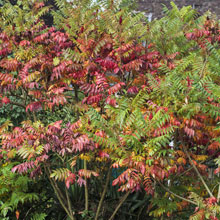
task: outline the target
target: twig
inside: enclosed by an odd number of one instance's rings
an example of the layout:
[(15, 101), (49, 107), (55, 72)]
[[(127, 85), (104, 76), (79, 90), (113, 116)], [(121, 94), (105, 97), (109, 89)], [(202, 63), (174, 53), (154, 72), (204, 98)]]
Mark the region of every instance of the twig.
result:
[(71, 203), (68, 192), (67, 188), (65, 185), (66, 199), (67, 197), (68, 208), (71, 215), (71, 218), (74, 219), (73, 212), (72, 211), (72, 207)]
[[(217, 150), (215, 153), (205, 160), (200, 163), (197, 164), (203, 164), (208, 162), (212, 160), (220, 151), (220, 150)], [(187, 169), (187, 170), (182, 173), (180, 173), (180, 174), (175, 176), (174, 179), (177, 177), (181, 177), (182, 176), (186, 173), (193, 169), (192, 165), (191, 167)]]
[[(86, 183), (85, 186), (85, 211), (88, 211), (88, 203), (89, 205), (88, 201), (89, 200), (88, 196), (89, 198), (88, 193), (88, 182), (86, 176), (85, 178)], [(85, 159), (84, 162), (84, 169), (87, 170), (87, 163)]]
[(26, 109), (25, 105), (21, 104), (21, 103), (10, 101), (10, 104), (18, 106), (23, 108)]
[(50, 174), (51, 173), (49, 167), (45, 167), (47, 166), (43, 167), (45, 168), (45, 171), (52, 186), (54, 190), (61, 205), (63, 207), (67, 214), (70, 218), (72, 220), (76, 220), (71, 211), (71, 214), (66, 206), (65, 202), (66, 200), (62, 194), (62, 193), (56, 183), (56, 182), (51, 179)]
[(138, 213), (137, 220), (141, 219), (140, 218), (140, 216), (142, 212), (145, 207), (143, 205)]
[(170, 189), (165, 187), (160, 181), (157, 181), (162, 188), (171, 194), (180, 199), (195, 205), (197, 205), (197, 203), (193, 202), (195, 201), (190, 200), (178, 195), (170, 190)]
[(117, 212), (123, 203), (127, 198), (130, 193), (130, 191), (128, 191), (122, 198), (119, 203), (112, 215), (109, 219), (109, 220), (113, 220)]
[(219, 202), (220, 198), (220, 184), (219, 182), (219, 186), (217, 198), (217, 202)]
[(37, 118), (35, 112), (33, 110), (33, 114), (34, 122), (38, 121), (37, 120)]
[(103, 192), (102, 191), (101, 199), (100, 199), (96, 213), (95, 220), (98, 220), (98, 217), (103, 203), (104, 199), (108, 186), (111, 174), (111, 169), (110, 166), (107, 174), (107, 176), (106, 181)]
[(211, 191), (204, 180), (197, 168), (193, 162), (188, 152), (189, 151), (187, 151), (185, 146), (183, 146), (183, 148), (189, 160), (192, 165), (198, 176), (202, 182), (208, 193), (209, 193), (210, 197), (214, 197)]
[[(27, 219), (27, 217), (32, 209), (35, 208), (36, 208), (37, 204), (36, 204), (34, 205), (33, 205), (29, 208), (24, 217), (24, 219)], [(51, 199), (49, 198), (48, 197), (45, 201), (41, 202), (40, 206), (41, 204), (41, 206), (49, 200)]]

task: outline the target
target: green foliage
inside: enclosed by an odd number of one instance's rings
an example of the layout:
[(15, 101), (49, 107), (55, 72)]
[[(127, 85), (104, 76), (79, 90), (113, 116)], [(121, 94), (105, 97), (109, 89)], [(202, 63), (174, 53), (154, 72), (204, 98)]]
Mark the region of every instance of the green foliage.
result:
[(44, 213), (37, 214), (39, 213), (35, 214), (34, 215), (31, 219), (32, 220), (45, 220), (45, 219), (47, 215)]
[(0, 216), (3, 218), (7, 216), (11, 216), (8, 214), (12, 213), (22, 205), (24, 205), (24, 203), (30, 203), (34, 201), (39, 199), (37, 194), (28, 192), (28, 184), (31, 180), (26, 176), (21, 176), (17, 174), (11, 172), (11, 168), (15, 165), (12, 163), (9, 164), (7, 163), (3, 164), (1, 164), (0, 171), (0, 198), (1, 206), (0, 210), (1, 215)]
[(64, 180), (68, 177), (68, 173), (71, 171), (66, 168), (58, 168), (60, 169), (53, 170), (53, 171), (50, 176), (51, 178), (55, 178), (55, 180), (63, 181)]
[[(8, 33), (12, 34), (13, 33), (20, 33), (25, 31), (32, 27), (33, 23), (35, 22), (49, 11), (49, 7), (43, 7), (42, 9), (38, 10), (32, 10), (33, 8), (37, 6), (33, 4), (37, 2), (35, 1), (30, 1), (26, 0), (22, 1), (18, 0), (16, 5), (13, 6), (8, 0), (6, 3), (4, 3), (0, 10), (1, 18), (0, 16), (1, 26)], [(38, 29), (42, 24), (43, 23), (38, 23)]]

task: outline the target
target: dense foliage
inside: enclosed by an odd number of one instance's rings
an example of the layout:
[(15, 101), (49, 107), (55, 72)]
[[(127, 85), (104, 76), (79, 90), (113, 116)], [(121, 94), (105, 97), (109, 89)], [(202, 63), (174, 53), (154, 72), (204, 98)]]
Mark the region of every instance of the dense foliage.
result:
[[(220, 38), (218, 22), (208, 13), (200, 17), (191, 7), (185, 7), (180, 10), (172, 3), (172, 10), (164, 9), (165, 16), (161, 19), (149, 23), (143, 14), (133, 12), (125, 1), (100, 0), (96, 2), (88, 0), (69, 1), (55, 0), (57, 10), (50, 10), (50, 6), (41, 1), (22, 0), (12, 4), (8, 1), (3, 1), (0, 11), (0, 86), (1, 108), (0, 187), (1, 219), (110, 219), (161, 219), (208, 219), (217, 220), (220, 216), (220, 187), (218, 174), (220, 170), (220, 138), (219, 123), (220, 117), (219, 104), (220, 88), (219, 84), (220, 74)], [(46, 26), (43, 17), (48, 14), (53, 17), (54, 25), (50, 27)]]

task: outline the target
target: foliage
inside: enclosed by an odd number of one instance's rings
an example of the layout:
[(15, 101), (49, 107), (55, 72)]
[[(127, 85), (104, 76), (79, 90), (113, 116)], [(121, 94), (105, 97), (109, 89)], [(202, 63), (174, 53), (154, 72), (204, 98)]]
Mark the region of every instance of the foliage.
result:
[[(218, 219), (220, 208), (219, 204), (220, 194), (218, 178), (219, 169), (219, 97), (220, 93), (219, 86), (219, 44), (220, 40), (218, 23), (206, 15), (198, 17), (197, 12), (186, 6), (180, 10), (171, 2), (172, 10), (164, 9), (166, 16), (149, 24), (143, 14), (131, 12), (129, 8), (109, 0), (92, 1), (88, 0), (70, 2), (61, 0), (54, 0), (58, 10), (50, 12), (54, 18), (54, 27), (47, 27), (42, 18), (51, 9), (41, 1), (29, 1), (25, 0), (13, 5), (8, 2), (1, 7), (0, 58), (0, 80), (1, 114), (7, 113), (7, 118), (0, 121), (1, 146), (0, 153), (7, 165), (1, 167), (2, 201), (2, 215), (7, 219), (7, 209), (14, 213), (18, 220), (22, 214), (16, 208), (23, 203), (27, 205), (34, 200), (39, 203), (42, 199), (36, 193), (28, 192), (28, 182), (43, 187), (42, 183), (46, 183), (45, 187), (56, 195), (47, 194), (43, 196), (49, 209), (58, 201), (63, 210), (59, 218), (80, 219), (114, 219), (119, 211), (127, 219), (161, 218), (180, 219)], [(57, 219), (49, 211), (42, 208), (33, 211), (32, 219)], [(4, 182), (7, 175), (12, 186), (12, 192)], [(110, 209), (109, 200), (114, 208)]]
[(11, 168), (15, 165), (13, 163), (9, 164), (5, 163), (6, 164), (1, 164), (0, 183), (1, 181), (0, 199), (1, 205), (0, 212), (1, 210), (1, 215), (0, 215), (2, 219), (7, 219), (6, 216), (11, 216), (11, 220), (13, 218), (11, 214), (10, 215), (11, 211), (12, 213), (16, 211), (16, 215), (20, 216), (19, 215), (19, 211), (17, 210), (21, 209), (20, 205), (25, 203), (28, 202), (32, 202), (35, 200), (39, 200), (38, 195), (35, 193), (28, 192), (28, 182), (30, 181), (28, 177), (15, 174), (11, 172)]

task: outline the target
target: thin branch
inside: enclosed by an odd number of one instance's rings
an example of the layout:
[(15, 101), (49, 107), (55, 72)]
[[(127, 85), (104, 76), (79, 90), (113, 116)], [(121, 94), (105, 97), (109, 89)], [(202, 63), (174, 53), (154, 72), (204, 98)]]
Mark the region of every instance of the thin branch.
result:
[(103, 192), (102, 191), (101, 199), (100, 199), (96, 213), (95, 220), (98, 220), (99, 215), (104, 199), (105, 195), (107, 191), (108, 186), (111, 174), (111, 170), (110, 166), (107, 174), (107, 176), (106, 181)]
[(64, 209), (67, 214), (70, 218), (72, 220), (76, 220), (76, 218), (74, 217), (72, 212), (69, 212), (69, 211), (65, 203), (66, 199), (60, 190), (55, 181), (54, 182), (52, 178), (51, 180), (50, 173), (51, 173), (50, 168), (45, 166), (45, 171), (52, 186), (54, 190), (61, 205)]
[[(26, 106), (20, 103), (11, 101), (10, 102), (11, 105), (15, 105), (23, 108), (26, 109)], [(30, 114), (27, 110), (26, 113), (29, 119), (31, 119), (31, 118)]]
[(33, 99), (33, 97), (28, 94), (28, 90), (26, 88), (22, 87), (22, 88), (25, 92), (28, 98), (29, 97), (32, 101)]
[(138, 213), (137, 220), (140, 220), (140, 216), (142, 212), (145, 207), (146, 206), (142, 206), (139, 211)]
[[(85, 178), (86, 183), (85, 186), (85, 211), (88, 211), (88, 206), (89, 202), (88, 199), (89, 201), (88, 188), (88, 181), (86, 177)], [(85, 159), (84, 162), (84, 169), (87, 170), (87, 163)]]
[(65, 185), (66, 199), (67, 197), (68, 208), (71, 215), (71, 218), (74, 219), (73, 212), (72, 211), (72, 207), (71, 203), (68, 192), (67, 188)]
[(191, 200), (190, 200), (178, 195), (170, 190), (170, 189), (166, 187), (159, 181), (157, 181), (162, 188), (171, 194), (180, 199), (195, 205), (197, 205), (197, 203)]
[(217, 202), (219, 202), (220, 198), (220, 182), (219, 185), (217, 198)]
[(54, 189), (54, 190), (58, 197), (59, 201), (61, 200), (62, 204), (65, 200), (65, 199), (56, 186), (53, 180), (51, 179), (50, 174), (50, 173), (47, 169), (46, 167), (45, 169), (46, 173), (49, 180), (51, 184)]
[[(24, 219), (27, 219), (27, 217), (32, 209), (38, 207), (38, 204), (34, 204), (36, 205), (33, 205), (29, 208), (24, 217)], [(40, 206), (41, 204), (41, 206), (49, 200), (51, 199), (49, 198), (48, 197), (45, 201), (41, 202)]]
[(121, 206), (127, 198), (130, 193), (130, 191), (128, 191), (122, 198), (119, 203), (112, 215), (109, 219), (109, 220), (113, 220), (117, 212)]
[(47, 166), (49, 174), (49, 178), (54, 184), (60, 196), (65, 203), (66, 199), (63, 194), (59, 187), (54, 179), (50, 178), (51, 172), (50, 168), (48, 167)]
[[(200, 163), (197, 164), (202, 164), (206, 163), (210, 161), (214, 158), (215, 158), (215, 157), (220, 151), (220, 150), (217, 150), (215, 153), (205, 160)], [(194, 168), (192, 166), (186, 170), (182, 173), (179, 174), (174, 177), (174, 179), (178, 177), (178, 178), (184, 175), (188, 172)]]
[[(219, 202), (220, 198), (220, 183), (218, 183), (219, 185), (217, 197), (217, 202)], [(219, 166), (218, 167), (219, 169)]]
[(18, 106), (23, 108), (26, 109), (25, 105), (21, 104), (21, 103), (10, 101), (10, 104)]
[(25, 98), (14, 93), (12, 92), (14, 91), (10, 91), (10, 96), (16, 97), (16, 98), (25, 100)]
[(32, 114), (33, 113), (34, 122), (38, 121), (37, 120), (37, 118), (35, 112), (33, 110)]
[(192, 165), (198, 176), (202, 182), (208, 193), (209, 193), (210, 197), (214, 197), (211, 191), (204, 180), (197, 168), (193, 162), (185, 146), (183, 146), (183, 148), (189, 160)]

